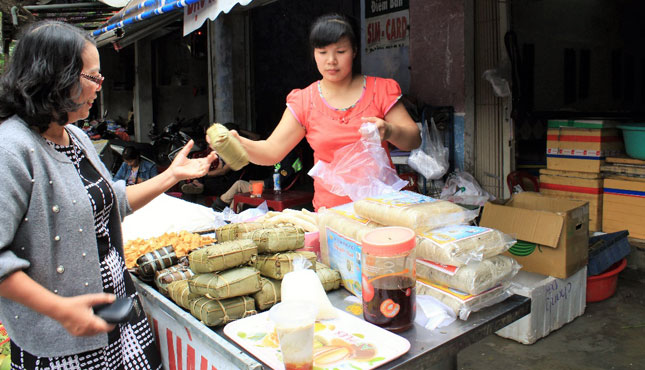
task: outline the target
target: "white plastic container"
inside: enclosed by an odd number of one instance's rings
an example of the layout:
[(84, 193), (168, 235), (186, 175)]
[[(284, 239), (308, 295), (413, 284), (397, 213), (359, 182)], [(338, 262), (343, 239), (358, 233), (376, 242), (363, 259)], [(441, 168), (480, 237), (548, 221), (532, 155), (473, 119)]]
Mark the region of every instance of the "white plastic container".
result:
[(525, 344), (532, 344), (541, 338), (545, 337), (551, 332), (558, 329), (584, 313), (586, 305), (586, 296), (587, 268), (586, 266), (565, 280), (530, 272), (520, 271), (513, 279), (512, 293), (531, 298), (531, 311), (528, 315), (497, 331), (497, 335)]

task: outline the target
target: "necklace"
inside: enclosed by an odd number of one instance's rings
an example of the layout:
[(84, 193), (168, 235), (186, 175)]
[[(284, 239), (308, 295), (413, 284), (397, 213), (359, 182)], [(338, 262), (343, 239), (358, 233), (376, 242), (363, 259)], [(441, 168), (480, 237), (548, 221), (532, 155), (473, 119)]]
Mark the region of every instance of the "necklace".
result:
[(321, 84), (321, 80), (318, 81), (317, 86), (320, 98), (327, 107), (336, 112), (340, 113), (343, 115), (340, 117), (335, 119), (339, 121), (344, 124), (345, 124), (349, 121), (348, 114), (343, 114), (341, 113), (350, 111), (353, 108), (361, 101), (365, 93), (366, 87), (366, 76), (363, 76), (363, 80), (362, 91), (359, 99), (350, 106), (345, 108), (336, 108), (330, 105), (325, 99), (323, 95)]

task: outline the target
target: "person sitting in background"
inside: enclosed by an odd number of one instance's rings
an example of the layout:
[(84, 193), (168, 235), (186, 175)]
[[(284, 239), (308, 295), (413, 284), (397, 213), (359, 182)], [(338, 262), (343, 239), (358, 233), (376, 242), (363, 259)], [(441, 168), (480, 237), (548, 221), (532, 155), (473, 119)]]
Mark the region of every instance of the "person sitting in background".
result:
[[(280, 184), (283, 186), (287, 186), (294, 178), (296, 174), (302, 170), (302, 161), (300, 157), (295, 151), (291, 151), (282, 161), (274, 166), (280, 175)], [(211, 206), (216, 211), (221, 211), (230, 205), (236, 194), (251, 192), (251, 182), (244, 180), (237, 180), (228, 190), (215, 200)], [(264, 189), (273, 189), (273, 176), (264, 179)]]
[(124, 149), (122, 154), (123, 162), (121, 166), (114, 177), (114, 181), (121, 180), (125, 180), (127, 185), (133, 185), (142, 182), (151, 178), (158, 174), (157, 168), (155, 164), (151, 162), (142, 159), (139, 150), (132, 146), (129, 146)]

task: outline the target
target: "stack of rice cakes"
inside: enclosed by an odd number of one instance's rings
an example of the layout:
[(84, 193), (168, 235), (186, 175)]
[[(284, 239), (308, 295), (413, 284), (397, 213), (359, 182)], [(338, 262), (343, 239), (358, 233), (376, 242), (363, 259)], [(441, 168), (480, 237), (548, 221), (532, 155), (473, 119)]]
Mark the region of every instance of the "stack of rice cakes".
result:
[(326, 291), (339, 288), (340, 284), (340, 274), (321, 264), (316, 264), (316, 253), (296, 250), (304, 247), (304, 236), (305, 232), (302, 228), (290, 225), (270, 225), (254, 222), (229, 224), (215, 230), (218, 242), (205, 246), (190, 253), (185, 264), (178, 264), (157, 272), (155, 282), (159, 290), (208, 326), (223, 325), (231, 321), (254, 314), (259, 310), (265, 310), (280, 302), (281, 281), (285, 274), (294, 270), (294, 261), (300, 257), (310, 262), (310, 268), (315, 269)]

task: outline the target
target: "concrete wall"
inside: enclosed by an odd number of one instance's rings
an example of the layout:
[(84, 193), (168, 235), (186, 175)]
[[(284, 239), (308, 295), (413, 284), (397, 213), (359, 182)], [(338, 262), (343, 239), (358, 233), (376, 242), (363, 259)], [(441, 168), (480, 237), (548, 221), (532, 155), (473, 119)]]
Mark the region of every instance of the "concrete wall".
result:
[(464, 112), (466, 91), (465, 82), (465, 8), (464, 1), (452, 0), (410, 0), (410, 59), (411, 73), (410, 94), (419, 100), (435, 106), (451, 105), (455, 108), (455, 112)]

